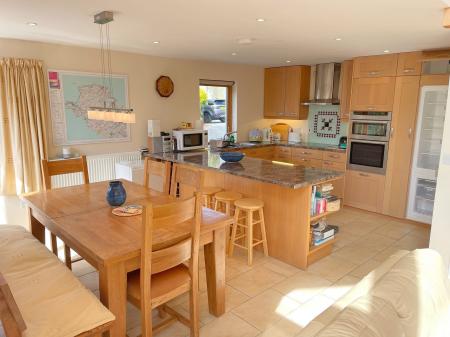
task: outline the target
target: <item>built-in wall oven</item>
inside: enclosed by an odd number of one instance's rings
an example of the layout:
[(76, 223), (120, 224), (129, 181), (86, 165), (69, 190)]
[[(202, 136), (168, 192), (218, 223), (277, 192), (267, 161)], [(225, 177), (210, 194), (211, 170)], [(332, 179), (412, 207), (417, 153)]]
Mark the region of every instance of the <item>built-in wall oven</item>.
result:
[(371, 111), (367, 112), (352, 112), (350, 126), (349, 154), (348, 159), (348, 166), (350, 169), (380, 174), (385, 174), (386, 170), (390, 135), (391, 131), (391, 112), (378, 112)]

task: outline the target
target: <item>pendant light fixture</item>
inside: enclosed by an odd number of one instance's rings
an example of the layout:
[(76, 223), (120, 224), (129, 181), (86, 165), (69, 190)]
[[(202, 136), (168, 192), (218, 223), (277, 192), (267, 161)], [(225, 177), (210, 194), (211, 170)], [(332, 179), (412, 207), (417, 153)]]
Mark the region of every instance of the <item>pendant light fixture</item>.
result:
[(119, 123), (135, 123), (135, 113), (133, 113), (133, 109), (117, 108), (115, 104), (112, 75), (110, 42), (109, 23), (113, 21), (113, 12), (109, 11), (104, 11), (94, 15), (94, 23), (99, 24), (100, 37), (101, 69), (103, 89), (103, 106), (99, 107), (90, 107), (88, 111), (88, 119), (94, 120), (107, 121)]

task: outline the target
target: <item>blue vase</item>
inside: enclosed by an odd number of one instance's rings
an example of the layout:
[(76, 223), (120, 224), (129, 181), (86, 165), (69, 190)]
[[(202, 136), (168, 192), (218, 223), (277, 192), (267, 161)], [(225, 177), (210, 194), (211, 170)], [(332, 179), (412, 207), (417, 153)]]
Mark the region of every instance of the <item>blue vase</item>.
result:
[(120, 206), (125, 203), (126, 199), (126, 191), (121, 181), (110, 181), (108, 190), (106, 194), (106, 199), (110, 206)]

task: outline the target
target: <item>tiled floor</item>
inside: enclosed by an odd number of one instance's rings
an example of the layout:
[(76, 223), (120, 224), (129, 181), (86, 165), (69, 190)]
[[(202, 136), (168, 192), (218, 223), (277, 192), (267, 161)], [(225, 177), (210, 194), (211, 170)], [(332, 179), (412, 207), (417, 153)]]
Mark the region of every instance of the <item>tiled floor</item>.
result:
[[(400, 249), (411, 250), (428, 246), (429, 236), (428, 229), (390, 218), (349, 208), (346, 208), (329, 218), (330, 222), (340, 226), (339, 240), (335, 246), (333, 254), (312, 265), (306, 272), (256, 252), (255, 262), (252, 267), (247, 266), (245, 253), (237, 249), (234, 258), (227, 258), (227, 277), (226, 314), (218, 319), (208, 313), (204, 266), (200, 276), (201, 304), (201, 337), (294, 337), (299, 334), (302, 328), (344, 294), (365, 275), (376, 267), (391, 254)], [(74, 264), (74, 272), (87, 287), (98, 294), (98, 275), (85, 261)], [(128, 335), (132, 337), (137, 336), (140, 331), (139, 312), (129, 304), (127, 321)], [(178, 322), (158, 334), (157, 337), (184, 337), (189, 335), (189, 330)], [(187, 296), (183, 296), (170, 303), (173, 308), (187, 315), (189, 309)]]

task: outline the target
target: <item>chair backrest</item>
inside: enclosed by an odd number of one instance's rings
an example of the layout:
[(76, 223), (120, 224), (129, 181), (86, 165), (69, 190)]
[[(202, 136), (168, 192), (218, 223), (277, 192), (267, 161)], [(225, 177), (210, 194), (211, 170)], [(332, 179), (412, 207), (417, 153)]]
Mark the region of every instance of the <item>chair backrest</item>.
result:
[(41, 162), (42, 170), (45, 189), (47, 190), (52, 188), (51, 183), (51, 177), (54, 176), (63, 174), (76, 173), (80, 172), (83, 173), (83, 178), (84, 184), (89, 184), (89, 178), (86, 157), (84, 155), (79, 158), (67, 159), (53, 160), (49, 161), (44, 158)]
[[(181, 200), (177, 200), (172, 203), (159, 206), (148, 205), (144, 207), (142, 218), (143, 223), (142, 228), (143, 232), (142, 239), (140, 283), (141, 299), (141, 313), (148, 313), (152, 311), (151, 298), (151, 275), (165, 271), (189, 261), (189, 270), (191, 278), (191, 285), (192, 289), (198, 289), (198, 265), (199, 253), (200, 229), (202, 213), (202, 205), (201, 194), (196, 192), (194, 196), (190, 198)], [(152, 247), (153, 229), (169, 225), (173, 227), (187, 222), (190, 224), (190, 237), (165, 248), (153, 252)], [(147, 324), (143, 325), (144, 330), (148, 330)]]
[(26, 329), (25, 323), (8, 285), (2, 274), (0, 272), (0, 317), (6, 336), (11, 337), (18, 337), (22, 336), (22, 332)]
[[(156, 176), (161, 178), (162, 182), (162, 188), (161, 192), (169, 194), (170, 182), (171, 167), (171, 163), (167, 161), (163, 162), (153, 160), (147, 157), (144, 162), (144, 187), (150, 187), (148, 183), (151, 183), (151, 176)], [(158, 188), (153, 188), (156, 189)]]
[(203, 189), (204, 185), (204, 174), (202, 170), (188, 166), (174, 163), (172, 170), (172, 177), (170, 189), (170, 195), (184, 198), (193, 196), (195, 192), (199, 192)]

